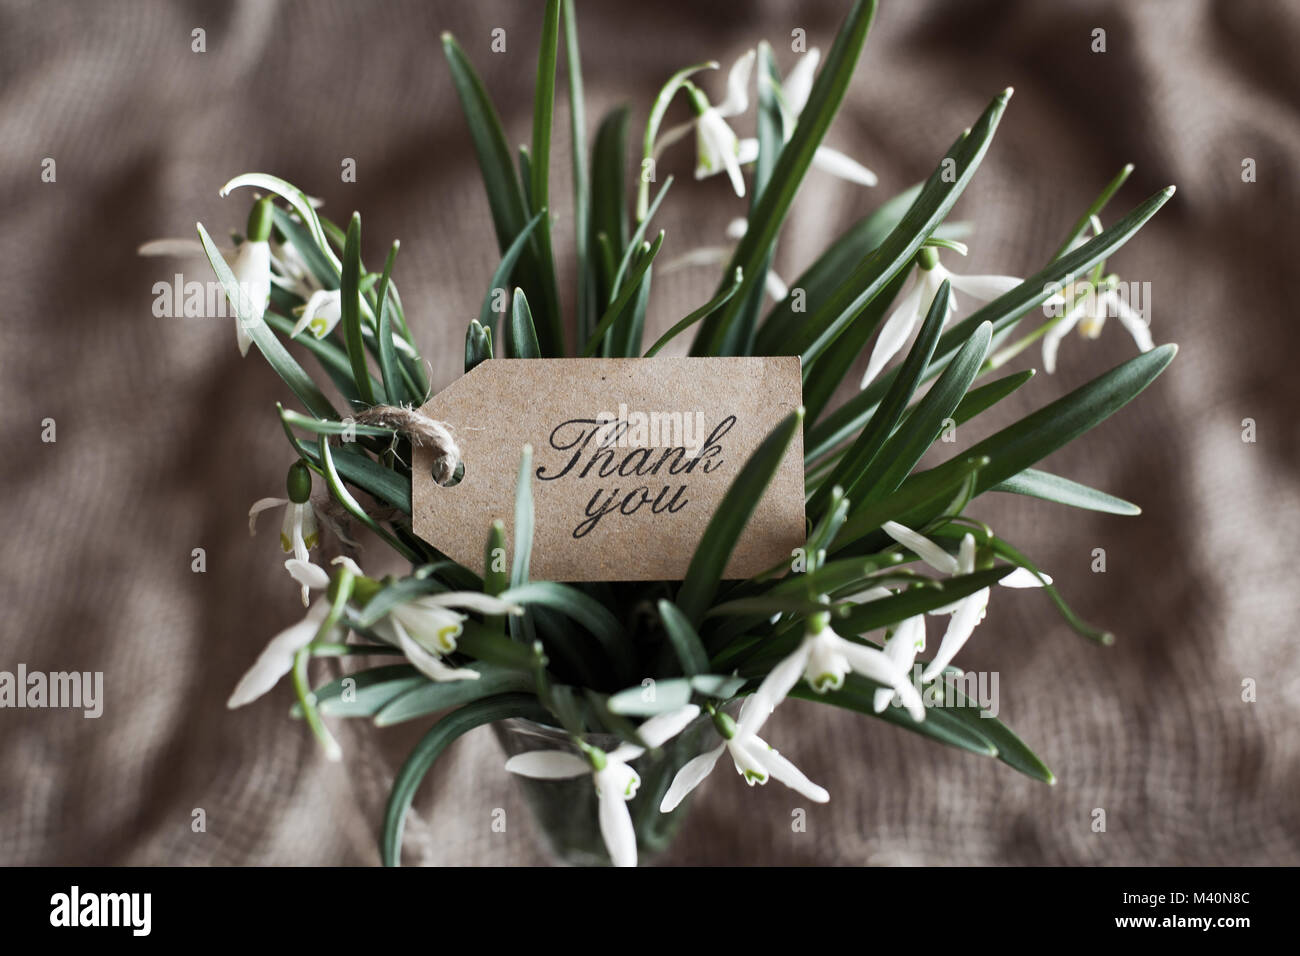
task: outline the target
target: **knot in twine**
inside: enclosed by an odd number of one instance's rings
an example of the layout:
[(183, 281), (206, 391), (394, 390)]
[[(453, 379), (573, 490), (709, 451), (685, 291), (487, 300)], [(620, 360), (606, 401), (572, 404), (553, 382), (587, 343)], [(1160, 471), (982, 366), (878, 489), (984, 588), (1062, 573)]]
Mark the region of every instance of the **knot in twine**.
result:
[(460, 461), (460, 453), (450, 426), (443, 422), (431, 418), (411, 406), (376, 405), (355, 413), (356, 423), (391, 429), (408, 438), (413, 445), (431, 448), (435, 454), (431, 475), (439, 485), (445, 485), (453, 476)]

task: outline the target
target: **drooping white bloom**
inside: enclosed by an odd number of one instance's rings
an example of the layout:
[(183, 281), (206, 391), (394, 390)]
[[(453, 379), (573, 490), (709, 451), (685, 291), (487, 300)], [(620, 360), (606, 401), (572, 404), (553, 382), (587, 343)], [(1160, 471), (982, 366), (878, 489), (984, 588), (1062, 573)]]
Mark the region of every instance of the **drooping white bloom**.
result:
[(824, 803), (829, 800), (829, 792), (811, 781), (789, 761), (756, 734), (758, 720), (746, 721), (747, 713), (752, 709), (753, 697), (745, 699), (738, 724), (721, 711), (714, 716), (714, 724), (723, 740), (717, 747), (690, 760), (678, 772), (659, 806), (662, 813), (672, 811), (711, 773), (724, 751), (728, 751), (736, 770), (750, 786), (766, 784), (769, 779), (776, 779), (815, 802)]
[(249, 512), (249, 523), (250, 535), (256, 534), (256, 519), (259, 512), (279, 506), (286, 507), (281, 527), (280, 542), (284, 553), (292, 552), (293, 556), (285, 565), (291, 575), (301, 585), (303, 605), (307, 606), (309, 588), (326, 586), (319, 581), (328, 582), (328, 577), (323, 570), (310, 562), (309, 551), (317, 545), (319, 540), (319, 531), (314, 511), (309, 501), (297, 503), (287, 498), (267, 497), (255, 501)]
[[(979, 301), (991, 301), (1019, 285), (1022, 279), (1001, 275), (984, 275), (964, 276), (953, 273), (941, 264), (933, 249), (925, 247), (918, 256), (916, 268), (907, 291), (881, 328), (861, 384), (862, 389), (870, 384), (884, 367), (902, 348), (921, 324), (943, 282), (949, 280), (953, 293), (960, 291)], [(949, 302), (949, 315), (957, 310), (956, 294), (951, 294)]]
[(329, 611), (329, 602), (321, 597), (311, 607), (303, 619), (287, 628), (273, 638), (238, 683), (227, 702), (227, 707), (233, 709), (243, 706), (264, 695), (284, 676), (292, 670), (296, 653), (314, 639)]
[(523, 613), (522, 607), (480, 592), (463, 591), (424, 595), (396, 607), (374, 627), (377, 633), (400, 648), (413, 666), (430, 679), (439, 682), (479, 678), (479, 672), (466, 668), (454, 668), (443, 662), (443, 657), (455, 652), (466, 616), (452, 609), (456, 608), (494, 615)]
[(300, 317), (291, 332), (291, 337), (296, 337), (305, 329), (310, 329), (315, 338), (322, 339), (329, 335), (341, 319), (341, 293), (337, 290), (318, 290), (311, 294), (304, 306)]
[(655, 143), (654, 153), (657, 157), (663, 149), (692, 132), (696, 135), (697, 159), (695, 179), (702, 179), (725, 170), (737, 195), (743, 197), (746, 191), (740, 164), (740, 140), (725, 120), (745, 112), (749, 104), (748, 87), (755, 59), (755, 50), (751, 49), (734, 63), (728, 75), (726, 99), (716, 105), (710, 104), (706, 96), (691, 83), (686, 86), (697, 114), (695, 118), (663, 133)]
[(919, 693), (909, 680), (909, 675), (900, 669), (881, 650), (860, 644), (840, 636), (830, 627), (829, 616), (823, 613), (811, 616), (805, 635), (796, 650), (773, 667), (753, 695), (753, 703), (740, 727), (743, 734), (752, 733), (803, 678), (818, 694), (841, 688), (848, 673), (855, 672), (871, 680), (892, 688), (898, 693), (913, 719), (919, 722), (925, 718), (924, 705)]
[[(782, 112), (784, 140), (789, 141), (811, 93), (814, 75), (820, 59), (820, 48), (812, 47), (805, 53), (779, 86), (777, 100)], [(875, 186), (878, 181), (876, 174), (843, 153), (825, 146), (819, 146), (814, 153), (812, 165), (840, 178), (865, 186)], [(760, 147), (757, 138), (745, 138), (739, 142), (740, 163), (747, 164), (756, 161)], [(760, 70), (759, 83), (768, 82), (766, 73)]]
[[(985, 587), (948, 605), (932, 610), (930, 614), (951, 614), (949, 624), (935, 656), (923, 672), (922, 680), (927, 682), (939, 676), (971, 636), (975, 628), (984, 618), (990, 596), (990, 589)], [(891, 521), (882, 525), (882, 530), (897, 542), (910, 549), (923, 561), (938, 572), (954, 576), (971, 574), (975, 572), (976, 546), (974, 536), (968, 533), (962, 537), (956, 558), (929, 539), (899, 523)], [(1046, 574), (1040, 577), (1024, 568), (1018, 568), (998, 581), (1002, 586), (1014, 588), (1040, 587), (1052, 581)]]
[[(898, 624), (893, 633), (885, 642), (883, 652), (897, 667), (907, 674), (912, 672), (916, 655), (925, 650), (926, 636), (925, 616), (917, 615), (906, 619)], [(897, 693), (886, 688), (880, 688), (875, 691), (873, 699), (873, 708), (879, 714), (892, 700), (900, 699)]]
[(1063, 293), (1066, 312), (1044, 335), (1042, 349), (1044, 368), (1050, 374), (1055, 372), (1057, 354), (1061, 341), (1076, 327), (1085, 339), (1098, 339), (1107, 317), (1116, 317), (1131, 336), (1141, 352), (1153, 350), (1154, 344), (1147, 320), (1138, 312), (1132, 308), (1119, 291), (1118, 277), (1111, 275), (1097, 287), (1087, 280), (1074, 283)]
[[(568, 779), (590, 773), (598, 797), (600, 829), (611, 860), (615, 866), (628, 867), (637, 865), (636, 835), (627, 804), (635, 795), (640, 785), (640, 776), (627, 764), (644, 753), (644, 748), (624, 742), (608, 753), (590, 748), (587, 759), (565, 750), (540, 750), (517, 755), (507, 760), (506, 769), (511, 772), (536, 779)], [(691, 705), (653, 717), (638, 727), (639, 736), (651, 747), (658, 747), (685, 729), (699, 714), (699, 706)]]
[[(745, 218), (741, 217), (731, 220), (726, 229), (727, 244), (702, 247), (687, 252), (666, 262), (662, 268), (662, 274), (666, 275), (683, 268), (698, 266), (724, 266), (729, 263), (739, 241), (746, 233), (748, 224)], [(785, 299), (788, 294), (788, 287), (775, 271), (769, 268), (765, 280), (765, 287), (768, 294), (773, 300), (779, 302)]]
[(246, 315), (236, 317), (237, 342), (242, 356), (246, 356), (252, 339), (250, 330), (262, 323), (269, 302), (271, 287), (271, 260), (270, 247), (267, 241), (246, 240), (239, 246), (234, 260), (230, 265), (240, 290), (240, 296), (248, 310)]

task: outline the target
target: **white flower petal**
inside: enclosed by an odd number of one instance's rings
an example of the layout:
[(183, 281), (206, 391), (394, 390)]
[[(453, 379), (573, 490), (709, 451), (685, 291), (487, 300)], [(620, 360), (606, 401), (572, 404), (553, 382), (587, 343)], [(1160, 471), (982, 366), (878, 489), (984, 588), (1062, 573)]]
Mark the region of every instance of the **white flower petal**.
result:
[(985, 275), (963, 276), (950, 273), (948, 277), (954, 290), (961, 291), (980, 301), (990, 301), (1019, 286), (1023, 280), (1015, 277), (998, 275)]
[(782, 94), (786, 108), (796, 120), (805, 107), (813, 85), (815, 73), (820, 60), (820, 49), (814, 46), (801, 56), (782, 83)]
[(256, 516), (261, 512), (277, 506), (286, 506), (290, 503), (288, 499), (275, 497), (265, 497), (255, 502), (249, 510), (249, 525), (250, 535), (255, 534)]
[(1044, 334), (1042, 351), (1044, 368), (1050, 374), (1054, 374), (1056, 367), (1056, 358), (1060, 342), (1072, 331), (1082, 318), (1084, 314), (1084, 306), (1081, 301)]
[(785, 300), (789, 293), (788, 286), (770, 267), (766, 274), (765, 281), (765, 289), (774, 302), (779, 302)]
[(264, 695), (286, 674), (292, 669), (295, 654), (312, 641), (329, 610), (328, 604), (322, 600), (313, 605), (304, 618), (276, 635), (267, 645), (248, 672), (242, 677), (227, 701), (227, 707), (233, 709), (243, 706)]
[(460, 669), (449, 667), (435, 654), (431, 653), (409, 635), (400, 622), (390, 616), (390, 620), (398, 640), (399, 646), (410, 663), (425, 676), (436, 682), (446, 682), (465, 679), (477, 680), (480, 676), (478, 672), (470, 669)]
[(666, 813), (676, 808), (712, 771), (725, 748), (725, 742), (718, 745), (714, 750), (701, 754), (684, 764), (674, 778), (660, 805), (660, 811)]
[(322, 339), (331, 333), (341, 319), (341, 293), (337, 290), (316, 290), (308, 299), (301, 316), (291, 333), (292, 338), (310, 326), (312, 333), (317, 339)]
[(853, 672), (881, 684), (895, 687), (906, 682), (906, 673), (898, 666), (881, 650), (854, 642), (842, 637), (836, 636), (837, 649), (847, 660)]
[(935, 657), (923, 672), (922, 679), (928, 682), (938, 676), (965, 644), (984, 616), (989, 597), (989, 591), (986, 587), (963, 599), (950, 621)]
[(601, 792), (598, 798), (600, 830), (612, 863), (617, 867), (635, 867), (637, 863), (637, 848), (635, 832), (627, 803), (620, 794)]
[(749, 165), (757, 161), (759, 156), (760, 148), (759, 141), (755, 138), (742, 138), (738, 140), (737, 149), (737, 160), (742, 166)]
[(755, 49), (750, 49), (734, 63), (728, 75), (726, 99), (715, 107), (720, 116), (727, 117), (738, 115), (746, 110), (749, 104), (748, 89), (749, 81), (752, 74), (756, 53)]
[(812, 165), (836, 177), (864, 186), (875, 186), (879, 180), (876, 174), (856, 161), (839, 151), (823, 146), (817, 148), (812, 161)]
[(912, 551), (923, 561), (936, 570), (949, 575), (958, 574), (959, 568), (958, 560), (927, 538), (897, 522), (887, 521), (882, 526), (882, 530), (897, 542)]
[(562, 779), (578, 777), (591, 772), (590, 764), (578, 755), (563, 751), (551, 750), (538, 750), (513, 756), (506, 762), (505, 769), (510, 772), (535, 779)]
[(659, 747), (686, 728), (700, 714), (700, 708), (692, 703), (681, 708), (654, 716), (640, 725), (638, 731), (642, 739), (652, 747)]
[(1141, 352), (1146, 352), (1154, 349), (1154, 344), (1147, 321), (1138, 313), (1134, 310), (1115, 293), (1111, 292), (1114, 299), (1112, 310), (1121, 323), (1134, 340)]
[(201, 242), (196, 239), (180, 238), (161, 238), (148, 241), (138, 247), (137, 254), (141, 256), (159, 256), (192, 257), (205, 256), (205, 251)]
[(1002, 586), (1013, 588), (1039, 588), (1052, 583), (1052, 578), (1045, 573), (1041, 575), (1042, 579), (1026, 568), (1018, 567), (997, 582)]
[(800, 679), (806, 666), (812, 650), (812, 645), (806, 637), (794, 652), (778, 663), (763, 680), (752, 696), (752, 701), (742, 714), (738, 734), (746, 736), (754, 734), (762, 725)]
[(711, 246), (698, 248), (684, 253), (669, 260), (660, 268), (659, 273), (663, 275), (670, 274), (686, 267), (709, 266), (724, 265), (730, 258), (733, 251), (731, 247)]
[(496, 597), (481, 592), (461, 591), (436, 594), (417, 599), (431, 606), (451, 608), (459, 608), (485, 614), (519, 614), (523, 612), (522, 606), (504, 601)]
[(827, 803), (830, 798), (828, 792), (808, 779), (802, 772), (776, 750), (767, 745), (770, 749), (762, 756), (772, 777), (816, 803)]
[(695, 172), (696, 179), (706, 178), (725, 169), (731, 181), (732, 186), (738, 197), (745, 196), (745, 183), (738, 159), (739, 142), (734, 132), (718, 112), (710, 108), (697, 118), (697, 164)]
[(960, 542), (958, 554), (958, 573), (965, 575), (975, 572), (976, 544), (973, 534), (967, 532)]
[(306, 589), (322, 590), (329, 587), (330, 579), (328, 573), (322, 568), (308, 561), (292, 558), (285, 561), (285, 566), (292, 578)]
[(877, 337), (866, 371), (861, 382), (861, 387), (866, 388), (876, 377), (909, 338), (920, 319), (921, 298), (927, 283), (914, 276), (912, 286), (886, 321)]

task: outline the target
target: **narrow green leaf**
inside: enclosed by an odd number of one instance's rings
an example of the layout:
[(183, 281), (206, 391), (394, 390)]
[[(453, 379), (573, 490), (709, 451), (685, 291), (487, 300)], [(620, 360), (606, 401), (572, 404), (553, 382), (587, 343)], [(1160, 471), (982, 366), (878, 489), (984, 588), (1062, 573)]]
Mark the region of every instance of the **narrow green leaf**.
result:
[(643, 244), (644, 254), (639, 264), (635, 267), (613, 302), (608, 306), (597, 325), (583, 352), (583, 357), (593, 357), (605, 336), (639, 290), (643, 279), (650, 268), (662, 245), (665, 233), (661, 230), (652, 245)]
[(495, 329), (497, 312), (493, 306), (498, 294), (506, 290), (519, 258), (526, 248), (535, 229), (547, 214), (547, 210), (542, 209), (531, 218), (503, 255), (500, 263), (494, 273), (480, 309), (478, 321), (484, 328)]
[(636, 217), (638, 221), (645, 219), (647, 215), (649, 182), (653, 179), (647, 176), (647, 162), (653, 163), (655, 159), (655, 148), (660, 126), (672, 99), (683, 87), (690, 76), (705, 69), (718, 69), (719, 65), (716, 61), (706, 61), (682, 69), (673, 74), (653, 101), (648, 117), (643, 139), (642, 159), (641, 168), (637, 170), (638, 191)]
[(491, 330), (480, 324), (478, 320), (471, 320), (466, 333), (464, 370), (468, 372), (484, 361), (493, 358), (493, 350)]
[(906, 422), (895, 431), (862, 479), (862, 486), (866, 491), (864, 502), (879, 500), (895, 490), (908, 475), (941, 433), (978, 373), (990, 346), (991, 326), (985, 322), (978, 328), (907, 418)]
[(645, 216), (639, 223), (626, 247), (615, 274), (611, 292), (611, 301), (622, 290), (623, 282), (636, 251), (642, 249), (646, 230), (672, 185), (674, 180), (670, 174), (665, 180)]
[(1141, 509), (1137, 505), (1075, 481), (1043, 471), (1029, 468), (992, 486), (989, 490), (1030, 496), (1082, 509), (1112, 514), (1129, 516), (1141, 514)]
[(578, 342), (587, 342), (599, 316), (600, 303), (607, 303), (613, 296), (614, 262), (620, 259), (628, 243), (628, 227), (627, 200), (625, 192), (627, 130), (629, 111), (627, 107), (621, 107), (607, 114), (598, 129), (593, 152), (591, 191), (592, 195), (590, 233), (591, 267), (594, 291), (591, 311), (579, 326)]
[(534, 683), (533, 675), (525, 671), (484, 663), (470, 664), (468, 669), (477, 671), (481, 676), (476, 680), (467, 679), (445, 682), (428, 682), (399, 696), (385, 705), (373, 718), (377, 727), (386, 727), (412, 720), (498, 694), (530, 691)]
[(737, 542), (784, 457), (795, 434), (802, 426), (804, 411), (801, 406), (778, 424), (753, 453), (739, 473), (712, 516), (697, 546), (675, 602), (689, 622), (698, 624), (710, 604)]
[(322, 469), (330, 490), (336, 500), (358, 520), (386, 542), (396, 551), (411, 560), (417, 562), (421, 560), (419, 556), (385, 529), (367, 513), (346, 488), (336, 469), (330, 448), (328, 435), (319, 435), (318, 440), (318, 461)]
[(880, 473), (871, 471), (871, 467), (906, 409), (926, 370), (949, 311), (950, 283), (945, 279), (935, 296), (920, 330), (890, 389), (861, 433), (843, 457), (828, 481), (823, 483), (808, 502), (808, 512), (819, 514), (833, 485), (843, 488), (845, 496), (855, 503), (867, 495), (871, 487), (869, 480)]
[(674, 338), (697, 322), (711, 314), (732, 298), (741, 286), (743, 275), (739, 267), (733, 276), (732, 282), (705, 304), (689, 314), (666, 332), (646, 351), (644, 357), (649, 358), (655, 355)]
[(508, 327), (507, 344), (508, 353), (512, 358), (533, 359), (540, 358), (541, 354), (530, 308), (522, 289), (515, 288), (512, 301), (511, 320)]
[[(377, 332), (379, 360), (386, 401), (391, 404), (403, 403), (405, 387), (400, 374), (393, 342), (392, 319), (393, 306), (388, 295), (392, 271), (400, 245), (400, 241), (394, 241), (388, 254), (383, 273), (377, 288)], [(414, 396), (417, 400), (423, 396)]]
[(576, 588), (568, 585), (546, 581), (533, 581), (514, 585), (500, 595), (501, 600), (525, 606), (538, 605), (550, 608), (579, 623), (596, 637), (611, 655), (622, 655), (627, 651), (620, 622), (606, 607)]
[(959, 493), (980, 469), (989, 463), (986, 457), (966, 457), (961, 468), (941, 472), (936, 468), (911, 476), (893, 493), (868, 505), (847, 520), (834, 541), (832, 551), (839, 552), (878, 531), (885, 521), (894, 520), (911, 527), (917, 527), (934, 514), (942, 511), (955, 494)]
[(1126, 164), (1108, 184), (1072, 227), (1069, 233), (1054, 254), (1052, 258), (1057, 258), (1066, 253), (1070, 247), (1088, 227), (1093, 216), (1098, 215), (1128, 179), (1134, 168), (1133, 164)]
[(565, 48), (565, 63), (568, 82), (571, 142), (575, 255), (577, 291), (578, 341), (585, 341), (585, 332), (595, 320), (595, 287), (588, 259), (588, 246), (590, 238), (590, 191), (587, 157), (585, 114), (585, 99), (574, 0), (563, 0), (562, 12)]
[(386, 808), (380, 840), (380, 852), (384, 866), (399, 866), (402, 837), (406, 815), (422, 780), (448, 745), (461, 735), (478, 726), (500, 720), (517, 717), (545, 721), (548, 714), (531, 694), (503, 694), (471, 703), (444, 717), (429, 730), (412, 751), (396, 775)]
[(533, 540), (534, 524), (534, 506), (531, 488), (532, 445), (525, 445), (522, 450), (516, 490), (513, 535), (513, 557), (510, 581), (512, 587), (522, 586), (528, 581), (530, 558)]
[(237, 188), (243, 187), (260, 188), (281, 196), (292, 206), (306, 225), (315, 246), (330, 262), (336, 272), (341, 268), (341, 263), (330, 247), (319, 217), (307, 196), (297, 187), (278, 177), (262, 173), (247, 173), (235, 177), (220, 188), (219, 195), (224, 197)]
[[(320, 713), (327, 716), (348, 717), (372, 717), (388, 703), (403, 694), (428, 683), (428, 679), (409, 664), (397, 664), (373, 668), (343, 676), (314, 690)], [(300, 716), (300, 707), (294, 706), (293, 716)]]
[(202, 245), (213, 269), (236, 313), (237, 321), (241, 322), (257, 347), (272, 368), (311, 413), (317, 417), (339, 419), (339, 415), (311, 378), (281, 344), (265, 320), (254, 323), (245, 320), (252, 310), (237, 279), (202, 224), (196, 223)]
[(361, 328), (359, 280), (360, 276), (360, 213), (354, 213), (347, 228), (340, 283), (341, 322), (344, 328), (347, 351), (352, 366), (354, 380), (362, 400), (368, 405), (376, 404), (375, 395), (372, 389)]
[(673, 603), (665, 599), (660, 599), (656, 605), (667, 636), (680, 663), (684, 672), (688, 677), (708, 672), (708, 654), (690, 621), (686, 617)]

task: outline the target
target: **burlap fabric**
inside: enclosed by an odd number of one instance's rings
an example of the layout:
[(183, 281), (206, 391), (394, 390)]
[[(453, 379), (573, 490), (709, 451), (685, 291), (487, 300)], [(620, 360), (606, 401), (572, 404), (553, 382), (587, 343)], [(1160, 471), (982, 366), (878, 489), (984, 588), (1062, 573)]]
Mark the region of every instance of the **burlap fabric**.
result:
[[(255, 354), (240, 361), (230, 321), (154, 318), (152, 283), (171, 279), (173, 263), (134, 257), (144, 239), (241, 227), (246, 202), (217, 198), (216, 187), (238, 171), (275, 171), (324, 199), (336, 219), (361, 209), (370, 260), (400, 236), (397, 281), (439, 388), (460, 371), (463, 331), (498, 258), (476, 167), (437, 38), (452, 29), (483, 73), (514, 142), (528, 140), (538, 3), (313, 2), (139, 3), (6, 2), (0, 9), (0, 398), (3, 402), (5, 532), (0, 538), (0, 668), (103, 670), (106, 708), (98, 721), (65, 711), (0, 711), (0, 863), (202, 864), (371, 863), (389, 769), (420, 730), (339, 726), (346, 763), (326, 764), (301, 724), (288, 721), (285, 688), (238, 714), (224, 711), (225, 696), (270, 635), (302, 612), (278, 559), (272, 527), (250, 541), (244, 518), (253, 499), (280, 492), (288, 455), (272, 404), (288, 394)], [(1027, 274), (1037, 269), (1099, 188), (1127, 160), (1138, 165), (1109, 218), (1171, 182), (1179, 195), (1111, 265), (1126, 279), (1151, 282), (1154, 338), (1183, 346), (1174, 367), (1138, 402), (1048, 467), (1142, 503), (1142, 518), (1106, 517), (992, 495), (974, 509), (1053, 572), (1081, 613), (1116, 630), (1118, 645), (1103, 650), (1070, 633), (1041, 594), (1000, 592), (961, 663), (1000, 672), (1002, 713), (1059, 773), (1055, 789), (868, 719), (794, 702), (770, 725), (770, 739), (834, 795), (792, 831), (793, 795), (777, 786), (750, 791), (728, 771), (708, 782), (671, 863), (1296, 863), (1300, 676), (1293, 651), (1299, 528), (1293, 295), (1300, 83), (1292, 63), (1300, 6), (1268, 2), (892, 2), (881, 11), (844, 108), (828, 139), (881, 174), (875, 190), (810, 173), (776, 258), (789, 279), (838, 231), (885, 197), (924, 177), (957, 133), (1007, 84), (1018, 89), (997, 139), (956, 213), (979, 224), (969, 260), (944, 257), (958, 271)], [(620, 100), (636, 104), (635, 127), (657, 85), (679, 65), (715, 57), (726, 63), (764, 37), (788, 69), (793, 28), (825, 48), (847, 3), (587, 3), (580, 10), (591, 122)], [(487, 729), (457, 743), (422, 790), (407, 838), (410, 859), (439, 864), (541, 863), (531, 822)], [(684, 144), (664, 160), (679, 180), (662, 216), (671, 255), (716, 240), (742, 207), (721, 179), (695, 184)], [(960, 438), (966, 443), (1129, 357), (1134, 345), (1113, 322), (1098, 342), (1066, 341), (1056, 377), (1042, 376)], [(706, 298), (716, 276), (696, 269), (656, 281), (651, 335)], [(557, 249), (571, 255), (564, 112), (556, 124)], [(489, 52), (492, 28), (506, 28), (507, 52)], [(207, 573), (191, 571), (192, 548), (206, 549)], [(56, 419), (57, 442), (41, 442), (42, 419)], [(357, 182), (341, 183), (341, 162), (356, 159)], [(1107, 551), (1107, 573), (1091, 572), (1094, 548)], [(1094, 28), (1106, 29), (1107, 52), (1091, 52)], [(1242, 182), (1242, 159), (1256, 160), (1257, 182)], [(491, 829), (494, 807), (507, 810), (506, 832)], [(206, 53), (192, 52), (193, 29), (206, 30)], [(57, 181), (42, 182), (43, 159), (56, 160)], [(1258, 441), (1242, 442), (1244, 418), (1256, 421)]]

